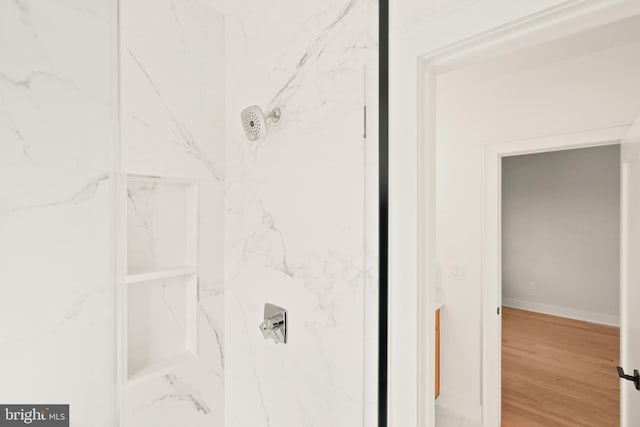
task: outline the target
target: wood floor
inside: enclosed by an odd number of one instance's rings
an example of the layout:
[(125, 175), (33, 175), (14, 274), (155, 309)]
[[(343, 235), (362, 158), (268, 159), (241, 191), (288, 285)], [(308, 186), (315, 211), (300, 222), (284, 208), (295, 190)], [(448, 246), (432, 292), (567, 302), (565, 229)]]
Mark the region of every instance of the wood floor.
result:
[(587, 426), (600, 427), (619, 426), (619, 382), (616, 371), (619, 360), (619, 328), (611, 327), (504, 307), (503, 312), (502, 364), (502, 427), (551, 426), (555, 427), (570, 426)]

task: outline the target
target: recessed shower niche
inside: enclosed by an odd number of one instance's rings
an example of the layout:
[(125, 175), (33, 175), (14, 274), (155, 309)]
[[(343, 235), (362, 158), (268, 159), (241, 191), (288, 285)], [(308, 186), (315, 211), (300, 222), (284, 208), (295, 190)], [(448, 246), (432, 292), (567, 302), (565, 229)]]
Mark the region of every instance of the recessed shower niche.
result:
[(197, 354), (197, 287), (198, 211), (198, 181), (135, 175), (129, 175), (127, 181), (127, 335), (128, 375), (130, 379), (152, 373)]
[(127, 190), (127, 270), (129, 275), (135, 275), (149, 273), (195, 265), (197, 258), (197, 230), (198, 208), (197, 204), (198, 186), (196, 181), (192, 181), (132, 175), (128, 177)]

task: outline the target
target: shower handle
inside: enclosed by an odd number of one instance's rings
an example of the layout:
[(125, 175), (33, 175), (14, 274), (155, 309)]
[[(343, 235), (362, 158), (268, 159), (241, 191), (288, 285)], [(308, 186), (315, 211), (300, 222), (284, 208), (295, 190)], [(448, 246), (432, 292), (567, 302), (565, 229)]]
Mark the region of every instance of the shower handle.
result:
[(287, 310), (272, 304), (266, 303), (264, 309), (264, 319), (259, 326), (262, 333), (265, 339), (273, 339), (276, 344), (280, 343), (287, 344)]

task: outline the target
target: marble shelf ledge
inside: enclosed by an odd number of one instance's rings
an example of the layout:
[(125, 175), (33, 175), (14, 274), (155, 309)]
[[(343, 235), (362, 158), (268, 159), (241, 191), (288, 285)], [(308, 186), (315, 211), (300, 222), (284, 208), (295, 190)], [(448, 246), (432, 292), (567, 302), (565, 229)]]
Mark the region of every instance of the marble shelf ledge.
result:
[(196, 356), (191, 352), (186, 350), (178, 354), (161, 362), (150, 365), (133, 372), (128, 375), (127, 382), (129, 385), (133, 385), (144, 379), (161, 376), (171, 372), (175, 369), (177, 365), (196, 359)]
[(151, 272), (137, 274), (133, 274), (127, 275), (126, 281), (128, 284), (145, 282), (154, 280), (158, 280), (188, 275), (197, 273), (197, 268), (194, 266), (183, 266), (177, 268)]

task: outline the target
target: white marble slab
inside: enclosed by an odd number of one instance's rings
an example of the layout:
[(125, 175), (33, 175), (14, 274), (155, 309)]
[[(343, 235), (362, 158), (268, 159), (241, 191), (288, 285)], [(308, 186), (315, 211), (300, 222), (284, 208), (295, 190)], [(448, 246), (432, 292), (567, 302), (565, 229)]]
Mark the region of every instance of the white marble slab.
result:
[(112, 177), (115, 150), (111, 92), (116, 75), (110, 47), (115, 35), (112, 23), (113, 2), (103, 0), (0, 1), (0, 321), (3, 326), (0, 330), (0, 402), (62, 402), (71, 404), (71, 421), (74, 426), (113, 426), (116, 421), (115, 305), (113, 276)]
[[(368, 49), (376, 46), (367, 30), (371, 3), (362, 0), (340, 1), (291, 0), (275, 3), (243, 0), (233, 2), (227, 10), (227, 142), (225, 196), (225, 257), (226, 392), (225, 427), (298, 426), (354, 427), (365, 423), (365, 375), (373, 373), (366, 364), (365, 339), (378, 329), (366, 324), (366, 290), (376, 294), (377, 287), (366, 288), (378, 264), (369, 260), (367, 236), (368, 170), (367, 149), (377, 149), (377, 140), (364, 139), (365, 71)], [(277, 106), (283, 111), (280, 122), (270, 128), (268, 137), (259, 143), (246, 141), (240, 123), (240, 110), (257, 103), (266, 112)], [(264, 340), (258, 328), (266, 302), (288, 308), (289, 340), (285, 346)]]
[[(224, 220), (223, 196), (225, 131), (224, 114), (225, 63), (224, 52), (224, 20), (221, 14), (200, 0), (124, 0), (121, 5), (123, 48), (121, 53), (122, 65), (123, 139), (126, 171), (131, 174), (193, 180), (198, 183), (197, 273), (198, 277), (197, 312), (197, 357), (183, 360), (130, 383), (127, 391), (128, 427), (167, 426), (184, 425), (214, 427), (223, 425), (224, 409), (224, 294), (223, 290)], [(156, 268), (163, 268), (161, 259), (177, 259), (179, 251), (167, 250), (172, 240), (181, 248), (180, 233), (160, 224), (160, 230), (149, 238), (136, 239), (137, 242), (153, 242)], [(159, 221), (171, 209), (174, 217), (181, 206), (170, 203), (159, 203), (145, 214)], [(141, 244), (142, 252), (137, 254), (144, 265), (153, 265)], [(175, 218), (166, 223), (177, 223)]]

